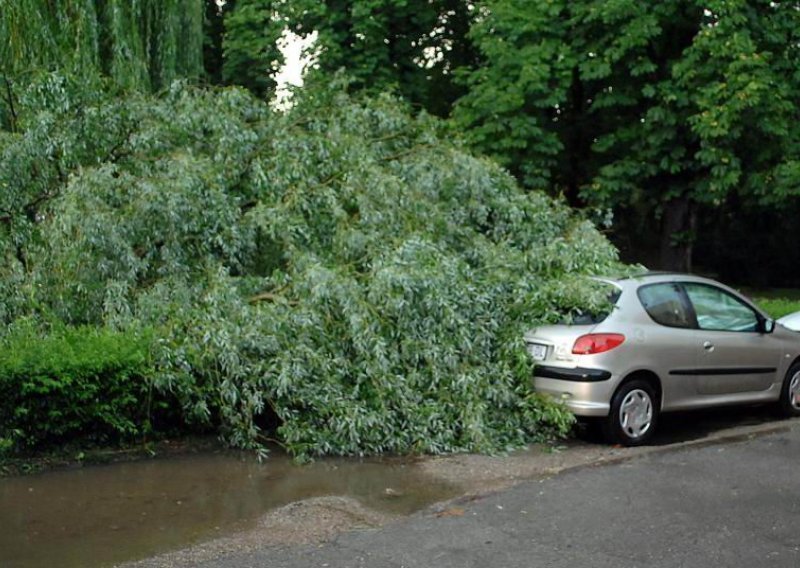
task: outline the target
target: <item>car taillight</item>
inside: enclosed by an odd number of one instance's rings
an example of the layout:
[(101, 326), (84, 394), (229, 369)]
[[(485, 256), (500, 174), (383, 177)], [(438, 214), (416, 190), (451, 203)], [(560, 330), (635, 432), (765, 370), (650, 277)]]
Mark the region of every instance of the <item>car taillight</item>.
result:
[(576, 340), (572, 349), (572, 353), (577, 355), (594, 354), (602, 353), (613, 349), (624, 343), (625, 336), (621, 334), (607, 333), (601, 333), (597, 334), (589, 334), (581, 336)]

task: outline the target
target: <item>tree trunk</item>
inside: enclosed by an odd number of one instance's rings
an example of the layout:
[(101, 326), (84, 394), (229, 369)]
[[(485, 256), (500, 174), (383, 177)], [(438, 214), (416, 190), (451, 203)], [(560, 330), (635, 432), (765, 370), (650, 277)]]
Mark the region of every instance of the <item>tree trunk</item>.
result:
[(666, 271), (685, 272), (692, 272), (692, 252), (696, 219), (695, 209), (688, 196), (681, 196), (665, 203), (662, 216), (660, 258), (661, 269)]

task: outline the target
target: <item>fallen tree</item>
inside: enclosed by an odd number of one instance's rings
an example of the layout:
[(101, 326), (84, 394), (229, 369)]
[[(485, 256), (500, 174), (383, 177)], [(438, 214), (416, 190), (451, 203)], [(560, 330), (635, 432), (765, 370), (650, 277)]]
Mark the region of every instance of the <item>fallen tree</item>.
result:
[(395, 99), (352, 100), (337, 86), (307, 92), (290, 112), (277, 112), (240, 89), (200, 90), (177, 83), (162, 96), (89, 94), (51, 74), (16, 96), (17, 132), (0, 132), (0, 232), (0, 318), (9, 326), (36, 323), (44, 337), (53, 324), (90, 326), (152, 337), (150, 387), (178, 402), (186, 425), (215, 426), (230, 445), (257, 449), (270, 437), (298, 455), (474, 451), (498, 451), (565, 433), (573, 418), (560, 406), (536, 396), (530, 389), (531, 366), (520, 337), (527, 328), (575, 309), (598, 308), (604, 299), (583, 275), (618, 271), (616, 251), (592, 225), (541, 192), (525, 193), (503, 169), (464, 150), (439, 121), (424, 115), (414, 117)]

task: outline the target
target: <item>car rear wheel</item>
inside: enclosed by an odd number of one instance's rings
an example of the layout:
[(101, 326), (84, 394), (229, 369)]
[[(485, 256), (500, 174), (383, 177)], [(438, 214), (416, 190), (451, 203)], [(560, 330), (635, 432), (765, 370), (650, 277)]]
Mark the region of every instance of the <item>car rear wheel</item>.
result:
[(637, 446), (645, 444), (650, 440), (655, 429), (658, 417), (657, 397), (653, 388), (648, 382), (641, 380), (634, 380), (621, 385), (612, 398), (610, 413), (604, 424), (604, 432), (607, 440), (612, 443), (617, 443), (627, 446)]
[(784, 415), (789, 417), (800, 416), (800, 363), (795, 363), (789, 369), (784, 380), (779, 403), (781, 411)]

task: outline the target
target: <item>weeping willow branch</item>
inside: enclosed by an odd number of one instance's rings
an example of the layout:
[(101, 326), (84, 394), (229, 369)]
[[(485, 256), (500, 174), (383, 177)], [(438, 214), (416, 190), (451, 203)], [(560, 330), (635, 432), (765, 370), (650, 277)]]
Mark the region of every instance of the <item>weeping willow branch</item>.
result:
[(299, 304), (299, 302), (295, 300), (291, 300), (283, 296), (270, 292), (264, 292), (251, 297), (248, 301), (252, 304), (258, 303), (264, 301), (275, 303), (282, 303), (286, 304), (290, 306), (295, 306)]
[(138, 90), (158, 90), (180, 77), (198, 79), (202, 71), (204, 1), (200, 0), (106, 0), (102, 2), (95, 0), (15, 0), (0, 4), (0, 38), (0, 59), (12, 77), (32, 70), (57, 69), (74, 76), (84, 76), (92, 72), (106, 75), (123, 88)]
[(124, 146), (130, 142), (131, 138), (136, 131), (136, 128), (132, 125), (130, 125), (124, 134), (109, 150), (102, 161), (105, 162), (115, 162), (117, 161), (127, 153), (125, 152), (120, 152)]
[(13, 221), (15, 214), (20, 215), (24, 214), (31, 222), (36, 222), (41, 205), (57, 197), (60, 193), (60, 187), (51, 191), (47, 191), (40, 194), (30, 201), (22, 205), (17, 212), (6, 210), (0, 210), (4, 213), (0, 217), (0, 223), (9, 224)]
[[(4, 213), (0, 218), (0, 223), (7, 224), (11, 224), (16, 216), (23, 215), (32, 223), (36, 223), (40, 221), (39, 213), (42, 205), (58, 197), (66, 186), (69, 179), (69, 173), (64, 169), (59, 161), (60, 154), (57, 150), (53, 155), (53, 167), (55, 170), (55, 184), (24, 203), (15, 210), (0, 210)], [(31, 170), (31, 179), (40, 179), (44, 177), (39, 168), (33, 167)]]
[(380, 160), (386, 162), (395, 161), (430, 147), (430, 144), (421, 143), (423, 144), (417, 144), (413, 146), (390, 155), (381, 157)]

